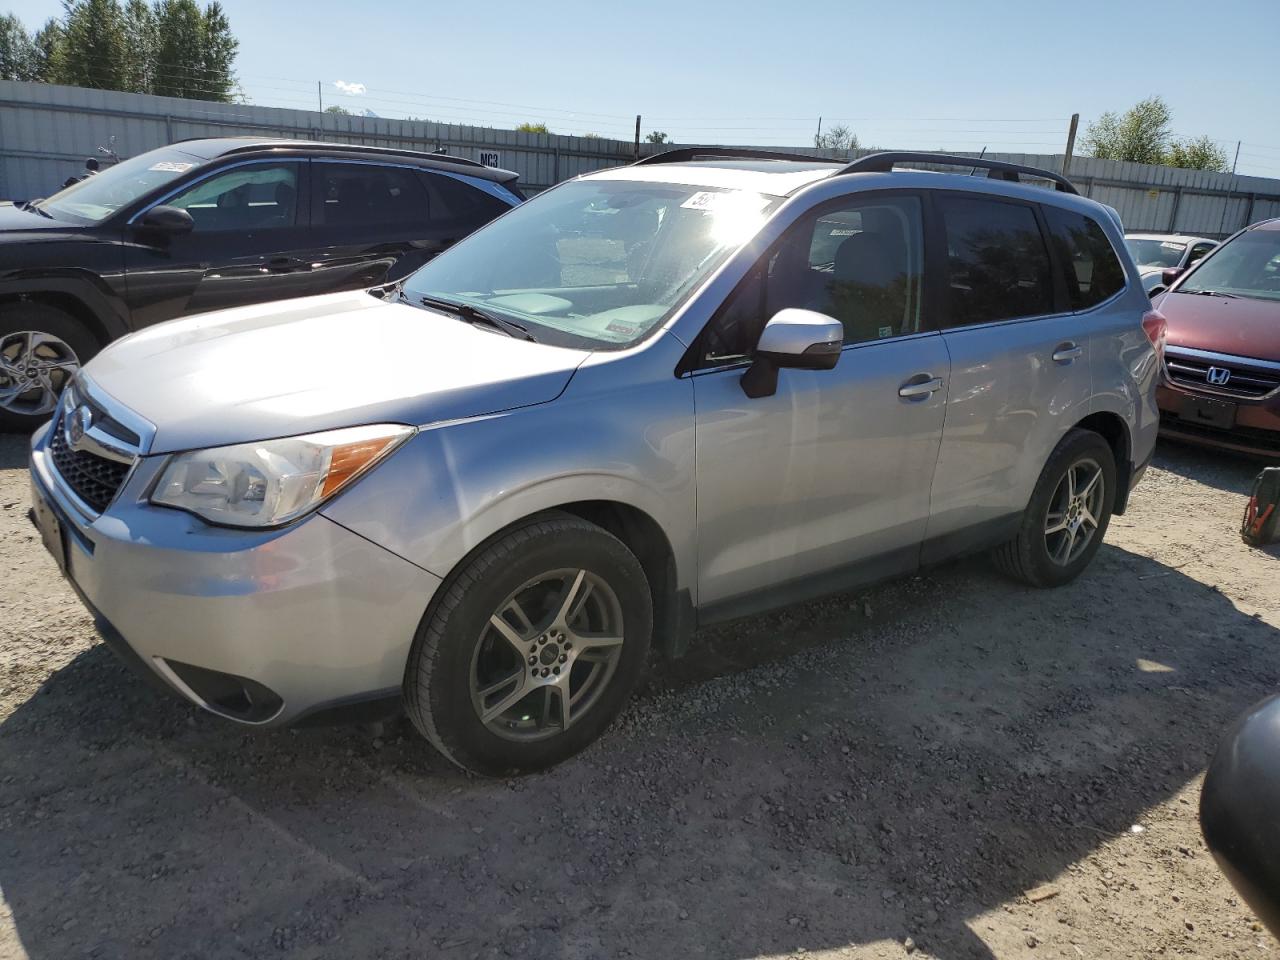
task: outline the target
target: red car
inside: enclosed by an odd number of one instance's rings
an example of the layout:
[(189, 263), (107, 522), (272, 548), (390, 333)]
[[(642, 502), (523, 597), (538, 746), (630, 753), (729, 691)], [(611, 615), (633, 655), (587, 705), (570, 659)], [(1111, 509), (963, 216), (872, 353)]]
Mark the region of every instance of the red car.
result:
[(1164, 378), (1157, 391), (1162, 433), (1174, 438), (1242, 452), (1280, 458), (1280, 222), (1280, 218), (1259, 222), (1235, 234), (1187, 272), (1166, 271), (1163, 280), (1170, 288), (1152, 301), (1168, 323)]

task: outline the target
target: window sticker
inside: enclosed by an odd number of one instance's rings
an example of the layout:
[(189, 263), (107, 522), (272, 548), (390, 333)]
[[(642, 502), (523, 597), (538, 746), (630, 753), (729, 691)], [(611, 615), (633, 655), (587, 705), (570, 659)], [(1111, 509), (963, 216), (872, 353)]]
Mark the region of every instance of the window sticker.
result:
[(195, 164), (191, 162), (169, 161), (161, 161), (152, 165), (148, 169), (155, 172), (164, 172), (183, 173), (193, 168)]
[(889, 337), (893, 335), (893, 328), (889, 326), (881, 326), (878, 330), (878, 336), (881, 338)]
[(768, 198), (758, 194), (747, 193), (739, 191), (726, 192), (702, 191), (694, 194), (681, 204), (681, 208), (717, 213), (730, 209), (736, 212), (759, 212), (768, 202)]

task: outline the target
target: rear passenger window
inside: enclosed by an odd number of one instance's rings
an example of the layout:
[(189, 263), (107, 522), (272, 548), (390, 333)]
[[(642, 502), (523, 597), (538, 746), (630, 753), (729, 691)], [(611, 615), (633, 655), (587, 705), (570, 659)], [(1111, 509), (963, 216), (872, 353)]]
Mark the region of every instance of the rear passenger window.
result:
[(510, 209), (510, 205), (496, 197), (446, 174), (423, 172), (422, 180), (431, 196), (432, 205), (438, 219), (459, 221), (469, 224), (479, 225), (485, 223)]
[(1126, 281), (1123, 267), (1102, 227), (1089, 216), (1051, 206), (1042, 207), (1064, 271), (1069, 304), (1073, 310), (1087, 309), (1109, 298), (1124, 288)]
[(942, 197), (939, 202), (947, 243), (950, 326), (968, 325), (1052, 313), (1054, 309), (1051, 271), (1048, 250), (1031, 206), (975, 197)]
[(412, 170), (368, 164), (355, 164), (316, 162), (312, 164), (315, 203), (313, 218), (316, 225), (351, 227), (386, 227), (408, 225), (426, 225), (431, 217), (427, 195)]

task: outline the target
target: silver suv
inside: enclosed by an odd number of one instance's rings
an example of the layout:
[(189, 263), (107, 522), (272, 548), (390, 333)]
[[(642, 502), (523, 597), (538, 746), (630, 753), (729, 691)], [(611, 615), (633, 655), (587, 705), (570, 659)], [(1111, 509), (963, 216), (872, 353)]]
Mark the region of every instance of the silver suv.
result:
[(118, 652), (149, 677), (201, 707), (244, 724), (272, 725), (405, 708), (420, 731), (456, 764), (487, 775), (538, 769), (568, 757), (595, 739), (625, 705), (654, 647), (678, 656), (695, 627), (910, 571), (957, 554), (993, 547), (1000, 567), (1036, 587), (1064, 584), (1085, 569), (1151, 457), (1158, 423), (1154, 393), (1164, 321), (1151, 310), (1113, 214), (1049, 172), (978, 161), (987, 178), (894, 168), (901, 164), (955, 165), (947, 156), (879, 153), (844, 166), (746, 151), (684, 150), (578, 178), (519, 206), (395, 285), (205, 314), (152, 327), (112, 344), (83, 369), (31, 446), (33, 514), (48, 546)]

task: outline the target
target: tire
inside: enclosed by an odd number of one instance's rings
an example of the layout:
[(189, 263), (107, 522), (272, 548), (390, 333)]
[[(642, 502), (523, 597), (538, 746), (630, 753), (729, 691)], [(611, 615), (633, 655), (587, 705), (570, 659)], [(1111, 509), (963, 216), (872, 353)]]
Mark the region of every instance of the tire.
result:
[[(994, 563), (1006, 574), (1029, 585), (1042, 588), (1060, 586), (1076, 578), (1088, 565), (1099, 548), (1107, 530), (1116, 494), (1116, 472), (1113, 453), (1109, 445), (1100, 435), (1088, 430), (1072, 429), (1061, 441), (1046, 462), (1023, 516), (1017, 536), (993, 550)], [(1091, 467), (1096, 467), (1102, 490), (1085, 495), (1086, 503), (1070, 506), (1070, 495), (1063, 497), (1068, 471), (1073, 471), (1073, 481), (1088, 486)], [(1082, 547), (1067, 538), (1073, 535), (1077, 538), (1087, 532), (1088, 536)], [(1049, 533), (1049, 528), (1065, 524), (1065, 529)]]
[[(639, 562), (623, 543), (599, 527), (569, 514), (545, 514), (500, 534), (481, 546), (446, 580), (418, 630), (407, 665), (404, 687), (405, 708), (414, 725), (446, 758), (465, 770), (490, 777), (538, 771), (571, 757), (596, 739), (616, 717), (637, 685), (647, 661), (652, 631), (651, 590)], [(563, 725), (565, 688), (569, 689), (569, 724)], [(574, 616), (556, 618), (559, 609), (574, 608)], [(622, 642), (599, 645), (608, 637)], [(509, 673), (514, 686), (502, 685)]]
[[(76, 371), (102, 348), (100, 342), (80, 321), (67, 312), (44, 303), (19, 301), (0, 304), (0, 361), (6, 361), (0, 368), (0, 432), (29, 434), (52, 416), (58, 393)], [(48, 382), (34, 381), (30, 390), (21, 391), (23, 384), (15, 378), (25, 372), (38, 368)], [(19, 365), (18, 360), (35, 360), (33, 365)], [(31, 339), (32, 335), (43, 338), (43, 342)], [(53, 402), (46, 402), (51, 393)]]

